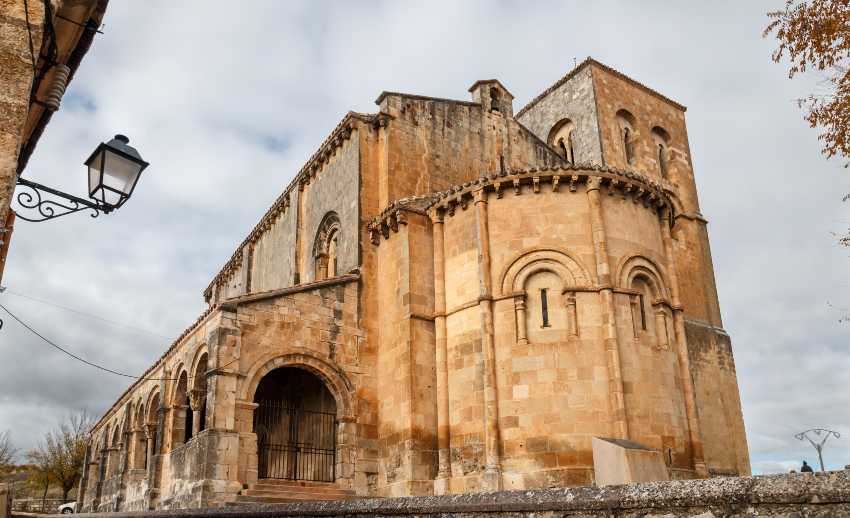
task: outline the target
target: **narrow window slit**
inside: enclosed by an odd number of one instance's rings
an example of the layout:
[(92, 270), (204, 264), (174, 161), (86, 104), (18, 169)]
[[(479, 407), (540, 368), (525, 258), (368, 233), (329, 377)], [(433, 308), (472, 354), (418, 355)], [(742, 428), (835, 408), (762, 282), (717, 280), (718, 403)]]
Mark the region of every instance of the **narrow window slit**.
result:
[(542, 327), (549, 327), (548, 305), (547, 294), (547, 288), (543, 288), (541, 291), (541, 298), (542, 320)]
[(640, 314), (641, 320), (641, 328), (644, 330), (648, 329), (647, 328), (646, 323), (646, 319), (644, 303), (644, 298), (643, 294), (640, 294), (639, 297)]

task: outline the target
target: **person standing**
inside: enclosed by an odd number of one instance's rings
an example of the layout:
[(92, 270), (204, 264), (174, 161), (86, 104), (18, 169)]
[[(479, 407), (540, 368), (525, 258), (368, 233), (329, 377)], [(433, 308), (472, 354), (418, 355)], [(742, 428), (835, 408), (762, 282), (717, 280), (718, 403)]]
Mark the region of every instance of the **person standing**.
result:
[(801, 474), (802, 473), (812, 473), (813, 469), (809, 466), (805, 460), (804, 460), (800, 469)]

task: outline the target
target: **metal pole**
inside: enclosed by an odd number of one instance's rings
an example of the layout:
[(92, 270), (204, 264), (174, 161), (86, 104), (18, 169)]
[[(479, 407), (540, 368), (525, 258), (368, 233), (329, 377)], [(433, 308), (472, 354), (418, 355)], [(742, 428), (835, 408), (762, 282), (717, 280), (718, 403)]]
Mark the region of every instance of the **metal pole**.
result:
[[(822, 452), (824, 444), (830, 436), (834, 436), (836, 439), (840, 438), (840, 433), (835, 431), (821, 428), (814, 429), (810, 429), (794, 435), (799, 441), (806, 440), (814, 447), (817, 452), (822, 472), (825, 472), (825, 468), (823, 460)], [(814, 440), (807, 434), (811, 433), (818, 439)]]

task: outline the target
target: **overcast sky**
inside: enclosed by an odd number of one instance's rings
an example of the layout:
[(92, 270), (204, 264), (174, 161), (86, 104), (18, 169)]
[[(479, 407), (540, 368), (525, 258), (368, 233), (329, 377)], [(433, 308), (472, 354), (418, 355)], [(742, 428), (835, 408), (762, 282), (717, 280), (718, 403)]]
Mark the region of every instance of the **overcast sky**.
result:
[[(46, 336), (85, 357), (120, 371), (141, 374), (204, 309), (202, 291), (247, 233), (347, 110), (375, 112), (374, 100), (383, 89), (468, 100), (467, 88), (477, 79), (498, 77), (516, 97), (515, 111), (589, 55), (687, 105), (688, 131), (703, 213), (707, 216), (724, 324), (732, 338), (754, 473), (786, 471), (805, 459), (817, 461), (812, 447), (794, 439), (793, 433), (817, 426), (841, 431), (843, 438), (829, 441), (824, 454), (829, 468), (850, 464), (850, 324), (838, 321), (850, 308), (850, 250), (837, 246), (835, 235), (850, 227), (849, 207), (840, 200), (850, 189), (850, 171), (820, 155), (816, 132), (808, 127), (793, 100), (812, 90), (816, 78), (788, 81), (785, 67), (770, 62), (774, 41), (761, 39), (766, 10), (781, 7), (783, 0), (760, 2), (490, 2), (185, 2), (110, 2), (102, 34), (97, 36), (26, 169), (27, 178), (82, 195), (85, 191), (83, 161), (100, 141), (124, 132), (150, 164), (131, 201), (118, 212), (94, 220), (82, 213), (40, 224), (17, 222), (0, 301)], [(0, 336), (0, 430), (11, 429), (16, 446), (26, 450), (66, 413), (83, 408), (98, 416), (126, 389), (129, 380), (94, 370), (59, 354), (4, 315)], [(22, 294), (131, 326), (120, 326), (25, 298)]]

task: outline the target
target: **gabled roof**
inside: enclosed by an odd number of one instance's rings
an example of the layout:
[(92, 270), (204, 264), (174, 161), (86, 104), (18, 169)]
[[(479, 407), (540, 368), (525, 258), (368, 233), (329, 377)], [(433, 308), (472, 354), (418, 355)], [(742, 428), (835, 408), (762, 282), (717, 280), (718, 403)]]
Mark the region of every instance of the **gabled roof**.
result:
[(483, 84), (497, 83), (512, 99), (514, 96), (499, 80), (495, 79), (487, 79), (485, 80), (477, 80), (467, 91), (472, 92), (478, 85)]
[(609, 73), (668, 103), (681, 110), (686, 111), (686, 107), (674, 101), (651, 88), (635, 80), (619, 71), (596, 60), (591, 57), (587, 57), (584, 61), (579, 64), (555, 83), (533, 99), (529, 103), (516, 113), (515, 117), (519, 117), (534, 106), (541, 100), (572, 78), (585, 68), (592, 64)]

